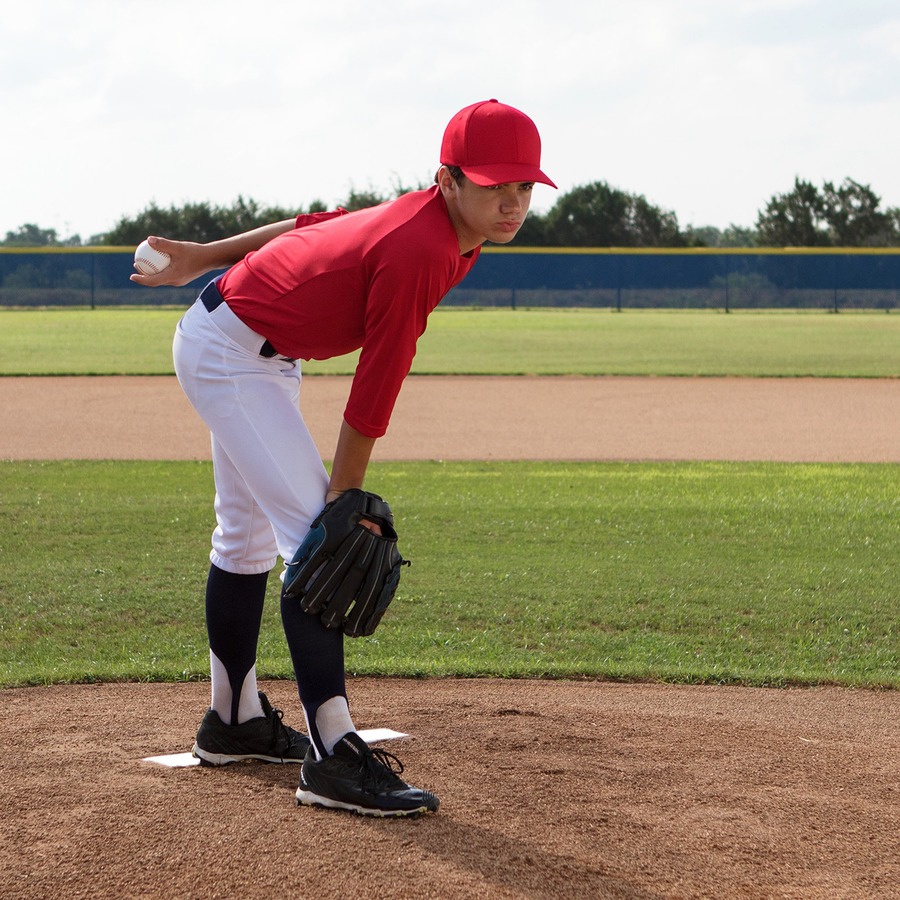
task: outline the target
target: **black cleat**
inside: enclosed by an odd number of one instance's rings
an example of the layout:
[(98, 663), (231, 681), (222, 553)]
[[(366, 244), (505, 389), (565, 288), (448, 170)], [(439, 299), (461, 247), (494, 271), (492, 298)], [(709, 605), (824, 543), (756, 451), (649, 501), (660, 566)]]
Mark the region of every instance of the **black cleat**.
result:
[(382, 817), (403, 816), (415, 816), (439, 810), (439, 799), (433, 793), (409, 786), (398, 775), (403, 772), (403, 764), (392, 754), (383, 750), (370, 748), (358, 734), (350, 732), (337, 742), (333, 756), (317, 760), (312, 748), (303, 763), (296, 799), (297, 805), (317, 806), (350, 811), (359, 815)]
[(264, 693), (259, 692), (264, 715), (238, 725), (225, 725), (214, 709), (209, 709), (202, 720), (192, 752), (193, 756), (200, 759), (201, 765), (220, 766), (245, 760), (258, 760), (274, 763), (302, 763), (312, 743), (307, 736), (283, 724), (283, 714), (280, 710), (273, 708)]

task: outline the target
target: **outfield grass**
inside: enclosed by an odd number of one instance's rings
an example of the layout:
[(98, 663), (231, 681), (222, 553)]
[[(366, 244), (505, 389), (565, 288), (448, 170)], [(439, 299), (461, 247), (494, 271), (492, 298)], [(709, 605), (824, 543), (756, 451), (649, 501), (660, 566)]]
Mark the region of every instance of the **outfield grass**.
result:
[[(390, 497), (401, 526), (401, 548), (412, 560), (394, 604), (375, 636), (347, 642), (348, 671), (359, 674), (590, 677), (762, 685), (827, 683), (899, 687), (897, 613), (900, 580), (900, 467), (881, 465), (422, 463), (372, 465), (368, 486)], [(119, 679), (178, 680), (208, 676), (202, 597), (212, 513), (212, 467), (198, 462), (4, 462), (0, 464), (0, 685)], [(271, 580), (258, 663), (261, 677), (292, 676), (280, 627), (275, 579)]]
[[(473, 310), (449, 309), (433, 313), (412, 368), (415, 374), (520, 374), (647, 375), (900, 377), (900, 316), (870, 313), (744, 313), (581, 310)], [(121, 374), (172, 374), (171, 339), (182, 310), (102, 309), (94, 310), (0, 310), (0, 375)], [(305, 365), (306, 374), (349, 374), (354, 370), (356, 354)]]

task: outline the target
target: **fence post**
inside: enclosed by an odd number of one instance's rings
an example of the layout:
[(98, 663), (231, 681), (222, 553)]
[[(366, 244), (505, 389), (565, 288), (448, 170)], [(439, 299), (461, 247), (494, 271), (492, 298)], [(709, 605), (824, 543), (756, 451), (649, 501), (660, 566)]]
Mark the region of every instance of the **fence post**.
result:
[(621, 254), (617, 253), (615, 257), (616, 289), (616, 311), (621, 313), (621, 284), (622, 280), (621, 275), (621, 266), (622, 268)]
[(838, 298), (838, 257), (836, 254), (833, 258), (833, 313), (839, 313)]
[(730, 313), (729, 279), (730, 268), (729, 263), (730, 255), (726, 253), (724, 257), (725, 263), (725, 312), (726, 314)]

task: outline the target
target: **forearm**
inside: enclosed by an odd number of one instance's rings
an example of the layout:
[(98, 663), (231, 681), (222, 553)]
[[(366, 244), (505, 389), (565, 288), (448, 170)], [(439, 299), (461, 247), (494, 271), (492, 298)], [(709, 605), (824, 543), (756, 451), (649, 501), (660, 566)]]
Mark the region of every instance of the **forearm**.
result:
[(294, 229), (296, 220), (293, 218), (262, 226), (247, 232), (202, 245), (205, 263), (208, 267), (207, 271), (230, 266), (241, 260), (249, 253), (259, 249), (274, 238), (286, 232)]
[(183, 286), (213, 270), (227, 268), (243, 259), (247, 254), (260, 248), (277, 236), (294, 229), (296, 219), (288, 219), (260, 227), (238, 235), (207, 243), (175, 241), (155, 236), (148, 238), (152, 247), (169, 255), (170, 264), (159, 273), (152, 275), (132, 274), (131, 280), (144, 286), (153, 287), (162, 285)]
[(328, 490), (327, 501), (333, 500), (339, 493), (351, 488), (362, 488), (367, 468), (376, 439), (364, 435), (343, 420), (336, 448)]

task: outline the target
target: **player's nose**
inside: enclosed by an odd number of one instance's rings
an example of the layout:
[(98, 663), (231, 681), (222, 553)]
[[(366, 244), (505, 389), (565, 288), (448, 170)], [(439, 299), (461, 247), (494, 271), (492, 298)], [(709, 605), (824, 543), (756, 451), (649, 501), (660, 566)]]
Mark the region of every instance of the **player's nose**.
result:
[(505, 191), (501, 199), (501, 207), (504, 212), (513, 212), (518, 211), (521, 207), (521, 199), (517, 190), (510, 191)]

